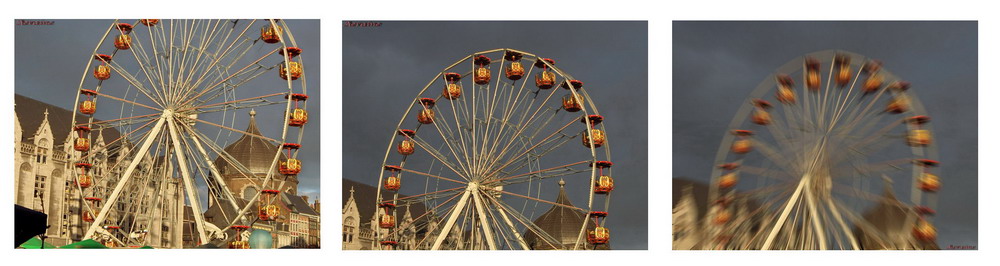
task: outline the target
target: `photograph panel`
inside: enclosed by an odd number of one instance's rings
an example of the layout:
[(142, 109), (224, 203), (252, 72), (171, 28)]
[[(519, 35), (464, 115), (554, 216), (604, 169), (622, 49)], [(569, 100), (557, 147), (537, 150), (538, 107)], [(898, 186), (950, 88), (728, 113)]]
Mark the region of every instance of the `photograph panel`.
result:
[(15, 143), (14, 168), (15, 228), (19, 248), (319, 248), (320, 153), (319, 80), (320, 67), (319, 20), (241, 19), (97, 19), (89, 20), (15, 20)]
[(674, 21), (673, 26), (673, 165), (673, 249), (803, 250), (830, 249), (851, 250), (978, 249), (977, 80), (977, 21)]
[(647, 22), (634, 21), (344, 21), (343, 26), (344, 127), (343, 248), (349, 250), (419, 249), (440, 250), (564, 250), (647, 249), (647, 150)]

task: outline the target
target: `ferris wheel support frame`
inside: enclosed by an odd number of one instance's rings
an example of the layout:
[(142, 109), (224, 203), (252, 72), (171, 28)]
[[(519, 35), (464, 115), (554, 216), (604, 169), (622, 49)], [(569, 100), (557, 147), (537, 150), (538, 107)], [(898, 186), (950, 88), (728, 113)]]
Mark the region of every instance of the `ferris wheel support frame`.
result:
[(455, 206), (447, 221), (445, 225), (442, 229), (442, 233), (437, 236), (431, 250), (439, 250), (441, 245), (446, 238), (450, 233), (451, 229), (454, 225), (457, 220), (459, 215), (464, 208), (471, 193), (471, 189), (466, 189), (463, 195)]
[(176, 123), (171, 110), (165, 110), (163, 114), (168, 115), (167, 120), (169, 131), (174, 148), (174, 152), (183, 156), (177, 156), (177, 160), (184, 183), (187, 194), (188, 201), (191, 206), (200, 240), (204, 243), (208, 243), (210, 240), (205, 233), (205, 226), (204, 215), (201, 209), (200, 198), (196, 190), (196, 184), (191, 177), (186, 158), (182, 155), (186, 154), (181, 144), (181, 140), (177, 132)]
[(482, 224), (481, 228), (483, 229), (484, 235), (490, 250), (497, 250), (496, 244), (494, 240), (493, 234), (490, 223), (486, 219), (485, 209), (485, 205), (483, 204), (478, 186), (478, 185), (474, 183), (469, 186), (473, 189), (473, 197), (476, 209), (479, 215), (479, 219)]
[(111, 206), (116, 202), (128, 179), (133, 173), (135, 169), (145, 156), (157, 135), (161, 132), (163, 125), (167, 116), (166, 111), (158, 120), (147, 136), (137, 154), (141, 154), (142, 156), (134, 159), (129, 164), (122, 176), (119, 178), (118, 183), (112, 193), (94, 221), (84, 235), (84, 239), (90, 239), (104, 221), (111, 209), (106, 206)]
[[(516, 230), (513, 230), (512, 232), (518, 243), (524, 250), (530, 250), (530, 246), (528, 246), (522, 235)], [(516, 228), (515, 226), (509, 218), (506, 213), (502, 207), (498, 206), (497, 211), (500, 215), (509, 228)]]
[[(208, 158), (212, 158), (208, 154), (198, 139), (200, 137), (196, 135), (192, 135), (191, 138), (195, 145), (194, 145), (197, 149), (202, 155), (211, 173), (213, 178), (218, 184), (220, 188), (221, 192), (227, 199), (230, 203), (231, 207), (235, 210), (239, 210), (240, 209), (236, 203), (235, 198), (229, 189), (228, 185), (226, 184), (213, 161)], [(236, 216), (246, 218), (242, 215), (238, 215)]]

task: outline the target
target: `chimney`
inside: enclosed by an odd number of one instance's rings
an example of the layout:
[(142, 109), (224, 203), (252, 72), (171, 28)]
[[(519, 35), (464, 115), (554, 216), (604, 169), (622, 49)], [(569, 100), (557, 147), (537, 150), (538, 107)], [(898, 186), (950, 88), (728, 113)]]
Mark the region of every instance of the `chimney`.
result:
[(309, 201), (309, 197), (305, 195), (302, 195), (301, 197), (303, 201), (307, 203), (307, 205)]

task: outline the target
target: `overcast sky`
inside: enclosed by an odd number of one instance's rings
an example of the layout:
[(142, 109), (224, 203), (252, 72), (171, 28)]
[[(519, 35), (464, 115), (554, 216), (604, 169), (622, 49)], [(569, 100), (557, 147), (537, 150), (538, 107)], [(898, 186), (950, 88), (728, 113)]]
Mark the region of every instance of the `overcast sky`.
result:
[[(512, 48), (555, 59), (558, 67), (586, 83), (585, 87), (605, 119), (611, 145), (616, 185), (607, 226), (613, 231), (612, 244), (613, 249), (646, 249), (647, 245), (647, 68), (647, 27), (645, 22), (401, 22), (389, 21), (378, 27), (347, 27), (343, 29), (344, 59), (344, 178), (376, 186), (385, 149), (394, 128), (410, 102), (430, 79), (447, 66), (474, 52), (499, 48)], [(541, 196), (548, 200), (555, 200), (557, 185), (549, 184)], [(579, 193), (570, 193), (571, 200), (577, 206), (586, 205), (587, 195)], [(569, 189), (586, 183), (567, 179)], [(431, 94), (437, 94), (441, 89), (434, 87)], [(568, 143), (574, 148), (580, 148), (578, 143)], [(536, 216), (549, 207), (543, 206)]]
[(933, 124), (941, 163), (940, 174), (943, 184), (939, 197), (936, 223), (939, 231), (938, 243), (943, 249), (949, 245), (977, 245), (978, 194), (977, 183), (977, 24), (973, 22), (673, 22), (673, 176), (708, 182), (716, 152), (728, 125), (739, 107), (758, 83), (783, 64), (807, 53), (831, 49), (845, 50), (882, 60), (886, 69), (913, 84), (912, 92), (922, 101)]
[[(15, 26), (15, 92), (54, 105), (72, 110), (82, 73), (90, 60), (90, 55), (113, 20), (55, 20), (53, 25)], [(303, 170), (299, 177), (299, 195), (308, 195), (312, 199), (320, 199), (320, 106), (320, 25), (319, 20), (289, 20), (286, 21), (299, 47), (305, 50), (302, 54), (309, 95), (309, 119), (303, 142), (304, 146), (298, 158), (303, 161)], [(276, 68), (237, 89), (236, 97), (246, 98), (273, 93), (285, 83), (278, 76)], [(282, 134), (279, 126), (284, 107), (275, 105), (257, 109), (257, 121), (262, 132), (266, 137), (277, 138)], [(248, 109), (236, 110), (235, 128), (242, 130), (246, 128), (248, 119)], [(271, 50), (257, 49), (249, 52), (246, 57), (253, 61)], [(101, 112), (100, 106), (96, 118), (101, 119), (113, 119), (119, 117), (117, 112)], [(238, 139), (241, 134), (237, 133), (221, 139), (219, 145), (224, 146)], [(111, 48), (110, 38), (98, 53), (110, 53)], [(252, 37), (260, 32), (256, 26), (248, 32)], [(114, 84), (115, 74), (104, 85)], [(127, 61), (135, 61), (130, 55), (122, 58)], [(135, 19), (123, 19), (122, 22), (134, 23)], [(214, 136), (215, 130), (205, 135)], [(125, 91), (120, 88), (111, 88), (118, 91)], [(165, 25), (167, 21), (161, 21), (161, 25)], [(145, 27), (140, 24), (135, 27)]]

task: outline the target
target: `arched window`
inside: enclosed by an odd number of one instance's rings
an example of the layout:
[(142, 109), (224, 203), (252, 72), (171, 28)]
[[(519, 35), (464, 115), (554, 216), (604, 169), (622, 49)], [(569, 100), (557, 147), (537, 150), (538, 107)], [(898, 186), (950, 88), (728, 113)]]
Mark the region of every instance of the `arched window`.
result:
[(356, 225), (357, 223), (355, 217), (346, 217), (343, 222), (343, 242), (348, 243), (353, 243), (355, 239)]
[[(21, 184), (19, 186), (19, 190), (26, 190), (31, 186), (29, 186), (34, 178), (34, 176), (32, 173), (32, 167), (30, 163), (23, 163), (20, 168), (20, 180)], [(28, 199), (25, 192), (17, 191), (17, 203), (22, 205), (26, 203)]]

